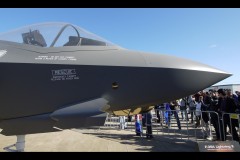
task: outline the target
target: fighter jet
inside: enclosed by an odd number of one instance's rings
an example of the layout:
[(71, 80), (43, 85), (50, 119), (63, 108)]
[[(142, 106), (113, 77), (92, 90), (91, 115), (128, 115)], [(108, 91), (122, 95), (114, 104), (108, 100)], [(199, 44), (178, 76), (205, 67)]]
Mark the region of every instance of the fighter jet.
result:
[(51, 132), (74, 128), (80, 128), (103, 125), (106, 117), (106, 113), (121, 115), (137, 114), (152, 109), (149, 106), (166, 102), (190, 95), (206, 88), (230, 76), (231, 74), (198, 62), (169, 55), (148, 53), (128, 50), (103, 39), (77, 26), (67, 23), (42, 23), (24, 27), (10, 32), (0, 34), (0, 104), (0, 124), (1, 134), (8, 136), (13, 135), (23, 135), (36, 133)]

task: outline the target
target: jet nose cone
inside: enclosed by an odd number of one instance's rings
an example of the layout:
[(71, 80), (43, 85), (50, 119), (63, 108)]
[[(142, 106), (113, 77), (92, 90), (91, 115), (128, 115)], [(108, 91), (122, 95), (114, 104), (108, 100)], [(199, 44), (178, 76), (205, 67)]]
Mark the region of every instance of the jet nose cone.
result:
[(233, 75), (229, 73), (228, 73), (210, 66), (194, 61), (186, 59), (168, 55), (156, 54), (148, 54), (142, 53), (143, 56), (146, 62), (148, 67), (164, 68), (183, 69), (190, 70), (203, 71), (208, 72), (221, 73), (226, 75), (226, 77)]
[(149, 54), (141, 53), (145, 60), (147, 68), (152, 68), (156, 70), (158, 74), (154, 74), (155, 78), (159, 81), (155, 83), (160, 83), (165, 84), (165, 88), (161, 87), (159, 88), (165, 90), (165, 92), (171, 92), (176, 94), (176, 98), (183, 97), (184, 95), (188, 95), (193, 94), (210, 86), (232, 75), (231, 74), (201, 63), (186, 59), (176, 57), (167, 55), (153, 54)]

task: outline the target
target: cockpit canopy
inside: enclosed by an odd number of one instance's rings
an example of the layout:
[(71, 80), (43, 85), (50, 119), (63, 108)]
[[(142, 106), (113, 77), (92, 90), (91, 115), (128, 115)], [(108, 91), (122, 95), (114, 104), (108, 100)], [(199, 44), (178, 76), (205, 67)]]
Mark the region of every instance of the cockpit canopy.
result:
[(44, 23), (28, 26), (12, 31), (6, 33), (0, 34), (0, 40), (2, 40), (20, 43), (43, 47), (53, 47), (74, 46), (117, 46), (112, 43), (107, 41), (102, 38), (87, 31), (77, 26), (68, 23), (64, 23), (57, 22), (53, 23)]

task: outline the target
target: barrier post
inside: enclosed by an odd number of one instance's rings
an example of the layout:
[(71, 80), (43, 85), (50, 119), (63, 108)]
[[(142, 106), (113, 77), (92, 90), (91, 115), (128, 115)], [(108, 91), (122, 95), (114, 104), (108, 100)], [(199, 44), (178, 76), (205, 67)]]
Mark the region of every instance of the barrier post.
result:
[(232, 127), (233, 127), (232, 124), (231, 120), (232, 121), (231, 119), (231, 115), (229, 114), (230, 127), (232, 138), (232, 142), (233, 140), (233, 134)]
[[(187, 133), (188, 139), (189, 141), (189, 137), (188, 126), (188, 121), (186, 121), (187, 123), (186, 122), (187, 126)], [(185, 112), (185, 116), (187, 117), (188, 115), (187, 114), (189, 113)], [(187, 119), (186, 118), (186, 120), (187, 120)]]
[(222, 122), (223, 130), (222, 128), (223, 132), (223, 140), (226, 141), (225, 136), (226, 138), (225, 132), (226, 134), (225, 130), (224, 117), (225, 112), (224, 114), (223, 112), (222, 117)]

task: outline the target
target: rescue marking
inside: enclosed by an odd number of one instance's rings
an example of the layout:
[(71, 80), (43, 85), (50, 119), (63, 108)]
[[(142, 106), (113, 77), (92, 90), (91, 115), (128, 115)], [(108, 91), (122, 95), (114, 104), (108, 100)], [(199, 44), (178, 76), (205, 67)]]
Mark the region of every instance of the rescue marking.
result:
[(56, 81), (71, 80), (78, 80), (79, 78), (77, 75), (76, 69), (61, 69), (59, 70), (51, 70), (52, 74), (51, 82), (52, 81)]

